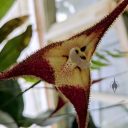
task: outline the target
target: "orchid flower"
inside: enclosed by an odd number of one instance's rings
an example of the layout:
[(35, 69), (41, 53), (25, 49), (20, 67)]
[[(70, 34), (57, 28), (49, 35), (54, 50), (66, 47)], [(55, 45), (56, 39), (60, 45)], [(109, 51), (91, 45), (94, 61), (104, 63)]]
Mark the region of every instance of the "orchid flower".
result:
[(17, 77), (25, 75), (32, 75), (40, 78), (51, 84), (55, 85), (55, 86), (59, 92), (60, 93), (68, 99), (73, 105), (77, 113), (77, 119), (79, 127), (80, 128), (87, 128), (88, 116), (88, 112), (87, 112), (89, 100), (91, 82), (90, 71), (90, 61), (96, 49), (96, 48), (104, 34), (118, 16), (125, 8), (128, 4), (128, 0), (123, 0), (112, 12), (98, 23), (96, 24), (92, 27), (84, 31), (79, 33), (68, 39), (59, 42), (53, 43), (41, 49), (27, 58), (23, 61), (12, 67), (6, 71), (0, 73), (0, 80), (5, 79), (7, 79)]

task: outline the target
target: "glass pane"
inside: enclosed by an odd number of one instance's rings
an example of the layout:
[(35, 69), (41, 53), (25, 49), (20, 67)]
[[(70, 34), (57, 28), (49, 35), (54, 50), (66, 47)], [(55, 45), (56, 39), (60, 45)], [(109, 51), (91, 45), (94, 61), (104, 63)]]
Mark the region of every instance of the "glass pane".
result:
[(84, 9), (90, 5), (97, 2), (98, 1), (100, 0), (56, 0), (56, 5), (57, 11), (56, 18), (57, 16), (57, 21), (60, 22), (65, 20), (70, 16), (83, 9)]

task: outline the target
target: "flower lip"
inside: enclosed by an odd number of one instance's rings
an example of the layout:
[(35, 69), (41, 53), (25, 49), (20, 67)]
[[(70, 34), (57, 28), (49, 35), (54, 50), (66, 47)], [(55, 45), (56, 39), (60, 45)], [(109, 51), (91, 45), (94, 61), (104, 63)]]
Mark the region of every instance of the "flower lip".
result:
[(67, 62), (69, 62), (73, 64), (73, 65), (77, 65), (74, 67), (78, 67), (82, 70), (86, 68), (90, 65), (86, 58), (85, 52), (83, 52), (79, 49), (82, 49), (78, 47), (75, 47), (71, 49), (69, 53), (69, 57)]

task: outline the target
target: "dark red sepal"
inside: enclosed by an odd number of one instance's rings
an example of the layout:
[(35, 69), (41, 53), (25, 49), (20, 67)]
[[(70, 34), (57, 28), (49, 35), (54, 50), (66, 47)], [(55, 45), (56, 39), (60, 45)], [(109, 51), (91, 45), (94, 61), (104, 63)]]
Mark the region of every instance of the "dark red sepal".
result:
[(60, 90), (67, 98), (68, 96), (68, 98), (73, 105), (77, 113), (78, 122), (79, 128), (86, 128), (84, 127), (88, 124), (85, 123), (89, 122), (87, 120), (88, 111), (87, 113), (88, 108), (89, 98), (90, 88), (86, 89), (87, 90), (78, 87), (70, 86), (62, 86), (57, 88)]

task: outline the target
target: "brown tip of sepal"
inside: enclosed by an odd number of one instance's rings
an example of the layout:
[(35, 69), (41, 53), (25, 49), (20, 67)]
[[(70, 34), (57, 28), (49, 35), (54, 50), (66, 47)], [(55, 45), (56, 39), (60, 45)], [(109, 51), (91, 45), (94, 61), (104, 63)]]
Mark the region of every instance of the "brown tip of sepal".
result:
[(123, 0), (112, 12), (98, 23), (92, 27), (86, 30), (86, 34), (88, 35), (92, 33), (93, 32), (97, 32), (95, 31), (102, 30), (103, 31), (102, 34), (104, 34), (104, 31), (105, 33), (110, 26), (116, 19), (120, 14), (121, 13), (122, 13), (128, 4), (128, 0)]
[(89, 35), (93, 33), (98, 33), (96, 32), (100, 31), (99, 39), (100, 41), (100, 39), (107, 30), (116, 19), (124, 10), (128, 4), (128, 0), (123, 0), (114, 10), (103, 19), (99, 22), (93, 26), (82, 32), (74, 36), (74, 37), (84, 35), (88, 36)]

